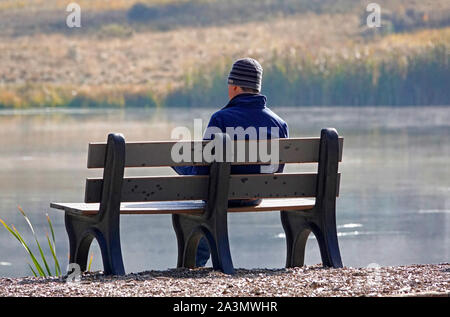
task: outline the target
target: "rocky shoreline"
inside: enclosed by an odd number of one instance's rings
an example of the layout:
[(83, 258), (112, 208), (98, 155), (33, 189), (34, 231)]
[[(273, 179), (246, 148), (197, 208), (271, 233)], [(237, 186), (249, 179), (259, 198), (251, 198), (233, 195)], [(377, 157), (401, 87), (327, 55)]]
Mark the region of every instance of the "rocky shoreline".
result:
[(353, 268), (345, 267), (341, 269), (323, 268), (319, 265), (288, 269), (237, 269), (235, 276), (229, 276), (209, 268), (193, 269), (172, 269), (165, 271), (149, 271), (129, 274), (125, 276), (106, 276), (99, 272), (83, 274), (79, 282), (68, 283), (59, 278), (37, 278), (33, 277), (17, 278), (0, 278), (0, 296), (29, 297), (51, 297), (86, 296), (90, 297), (111, 296), (127, 297), (131, 296), (210, 297), (234, 297), (247, 296), (251, 297), (264, 296), (273, 297), (308, 296), (312, 297), (333, 296), (343, 297), (354, 296), (427, 296), (450, 297), (450, 262), (440, 264), (415, 265), (392, 267), (368, 268)]

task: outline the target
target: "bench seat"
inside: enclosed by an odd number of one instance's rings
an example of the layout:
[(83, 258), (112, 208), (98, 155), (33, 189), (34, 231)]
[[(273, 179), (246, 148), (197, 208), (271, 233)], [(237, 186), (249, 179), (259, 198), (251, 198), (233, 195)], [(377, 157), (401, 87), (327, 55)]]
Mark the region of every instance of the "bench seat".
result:
[[(120, 214), (200, 214), (204, 211), (205, 203), (200, 200), (195, 201), (178, 201), (156, 202), (143, 202), (121, 203)], [(237, 207), (232, 207), (228, 208), (228, 212), (259, 212), (268, 211), (291, 210), (305, 210), (312, 209), (315, 204), (315, 198), (285, 198), (283, 199), (263, 199), (261, 203), (257, 206)], [(72, 213), (88, 216), (97, 214), (99, 210), (99, 203), (51, 203), (51, 208), (60, 209)]]

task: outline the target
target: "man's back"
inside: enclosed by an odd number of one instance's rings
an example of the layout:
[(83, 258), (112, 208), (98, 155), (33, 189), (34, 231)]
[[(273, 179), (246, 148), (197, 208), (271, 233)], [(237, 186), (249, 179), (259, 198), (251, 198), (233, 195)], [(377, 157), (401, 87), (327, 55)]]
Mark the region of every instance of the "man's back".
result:
[[(213, 114), (207, 128), (215, 127), (219, 128), (223, 133), (228, 133), (227, 128), (236, 131), (232, 137), (236, 140), (243, 139), (259, 139), (288, 138), (288, 128), (287, 123), (266, 106), (266, 97), (259, 94), (241, 94), (234, 97), (225, 107)], [(263, 166), (257, 165), (234, 165), (231, 171), (232, 174), (247, 174), (260, 173)], [(205, 134), (205, 139), (211, 138), (208, 128)], [(282, 168), (271, 171), (282, 172)], [(256, 135), (251, 135), (253, 131)], [(236, 128), (242, 128), (237, 131)]]
[(271, 138), (271, 132), (270, 128), (278, 128), (280, 138), (288, 137), (288, 128), (286, 122), (277, 115), (266, 106), (266, 97), (259, 94), (240, 94), (235, 97), (223, 108), (212, 115), (210, 122), (208, 126), (214, 126), (220, 128), (225, 133), (227, 127), (241, 127), (245, 129), (250, 128), (256, 128), (259, 137), (259, 128), (266, 128), (268, 133), (268, 138)]
[[(207, 128), (205, 132), (204, 139), (208, 140), (211, 139), (213, 134), (219, 131), (226, 134), (231, 129), (235, 131), (232, 137), (236, 140), (243, 139), (257, 139), (288, 138), (288, 128), (287, 123), (266, 106), (266, 97), (259, 94), (241, 94), (236, 96), (224, 107), (212, 115)], [(274, 170), (268, 169), (263, 165), (233, 165), (231, 172), (233, 174), (252, 174), (264, 172), (282, 172), (284, 166), (279, 166)], [(205, 167), (183, 166), (185, 167), (175, 167), (176, 172), (183, 175), (204, 175), (209, 173), (209, 169)], [(250, 131), (254, 131), (255, 135), (251, 135)], [(260, 134), (264, 131), (264, 135)], [(237, 130), (236, 128), (242, 128)]]

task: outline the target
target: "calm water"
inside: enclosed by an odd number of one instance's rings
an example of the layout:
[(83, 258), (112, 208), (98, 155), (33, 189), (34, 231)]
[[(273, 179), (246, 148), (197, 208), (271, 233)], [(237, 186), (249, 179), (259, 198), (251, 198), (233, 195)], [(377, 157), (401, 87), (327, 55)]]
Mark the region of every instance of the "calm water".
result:
[[(450, 255), (450, 107), (404, 108), (342, 108), (279, 108), (275, 109), (289, 124), (291, 136), (318, 136), (322, 127), (335, 127), (345, 139), (343, 162), (340, 166), (342, 174), (341, 189), (337, 204), (337, 219), (340, 245), (344, 266), (362, 267), (374, 262), (384, 266), (409, 264), (449, 262)], [(170, 109), (166, 110), (104, 110), (28, 111), (24, 112), (0, 111), (0, 217), (23, 232), (27, 241), (33, 241), (24, 220), (17, 211), (18, 204), (28, 213), (42, 243), (46, 245), (45, 234), (47, 227), (44, 213), (49, 213), (56, 228), (57, 254), (65, 268), (67, 264), (68, 246), (62, 212), (48, 208), (50, 202), (79, 202), (83, 200), (85, 178), (100, 176), (102, 171), (87, 171), (86, 166), (87, 143), (91, 141), (105, 141), (108, 132), (122, 132), (129, 141), (169, 139), (171, 128), (181, 125), (193, 128), (193, 118), (202, 118), (206, 121), (215, 109)], [(261, 214), (237, 214), (228, 216), (231, 249), (235, 266), (249, 268), (264, 267), (275, 268), (285, 266), (285, 242), (278, 211)], [(176, 240), (169, 215), (150, 216), (121, 216), (121, 229), (123, 253), (127, 272), (172, 268), (176, 266)], [(24, 250), (2, 226), (0, 232), (0, 276), (22, 276), (30, 274), (27, 264), (28, 258)], [(321, 263), (316, 240), (311, 238), (307, 247), (306, 264)], [(98, 245), (93, 243), (93, 270), (101, 269), (101, 262)], [(149, 175), (172, 173), (168, 168), (143, 169)], [(127, 170), (126, 175), (136, 175), (136, 170)], [(314, 165), (300, 170), (314, 171)], [(299, 170), (294, 166), (289, 166), (288, 171)]]

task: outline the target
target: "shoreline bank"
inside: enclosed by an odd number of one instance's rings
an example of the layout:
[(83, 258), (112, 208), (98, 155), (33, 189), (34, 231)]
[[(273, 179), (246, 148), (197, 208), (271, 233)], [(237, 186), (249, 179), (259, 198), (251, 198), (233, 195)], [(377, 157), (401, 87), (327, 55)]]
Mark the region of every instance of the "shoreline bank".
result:
[(229, 276), (210, 268), (188, 269), (171, 269), (164, 271), (149, 271), (128, 274), (124, 276), (105, 276), (100, 272), (84, 273), (79, 282), (67, 283), (59, 278), (37, 278), (33, 277), (15, 278), (0, 277), (0, 296), (29, 297), (81, 297), (85, 296), (94, 297), (137, 297), (146, 296), (167, 297), (239, 297), (243, 296), (256, 297), (260, 296), (275, 297), (307, 296), (311, 297), (334, 296), (340, 297), (355, 296), (417, 296), (450, 297), (450, 263), (434, 264), (371, 268), (353, 268), (345, 267), (341, 269), (323, 268), (319, 265), (285, 269), (237, 269), (235, 276)]

